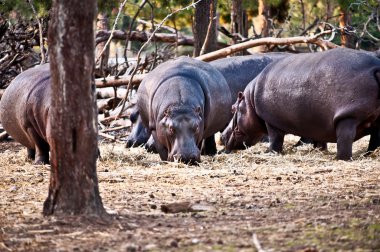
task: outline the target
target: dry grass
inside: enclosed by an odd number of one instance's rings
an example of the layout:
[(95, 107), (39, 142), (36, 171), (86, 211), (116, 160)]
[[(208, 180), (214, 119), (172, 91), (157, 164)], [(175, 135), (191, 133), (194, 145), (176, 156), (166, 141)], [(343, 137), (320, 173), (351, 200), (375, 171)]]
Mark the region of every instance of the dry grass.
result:
[[(141, 251), (256, 251), (251, 235), (255, 234), (264, 249), (276, 251), (315, 251), (346, 250), (369, 251), (380, 250), (380, 183), (379, 150), (367, 158), (362, 155), (368, 143), (367, 137), (354, 144), (354, 162), (335, 161), (336, 144), (328, 144), (329, 151), (323, 153), (308, 146), (292, 148), (298, 138), (289, 135), (286, 140), (285, 155), (265, 154), (267, 145), (263, 143), (246, 150), (227, 155), (221, 154), (214, 157), (202, 157), (202, 163), (198, 166), (162, 162), (157, 155), (147, 153), (142, 148), (126, 149), (119, 143), (100, 143), (102, 158), (98, 163), (99, 185), (103, 202), (109, 212), (116, 215), (110, 224), (101, 224), (72, 217), (63, 219), (52, 217), (45, 218), (41, 214), (43, 201), (47, 195), (49, 176), (49, 166), (33, 166), (26, 158), (26, 150), (13, 142), (0, 142), (0, 251)], [(188, 213), (166, 214), (159, 209), (164, 204), (183, 201), (197, 202), (212, 206), (209, 211)]]

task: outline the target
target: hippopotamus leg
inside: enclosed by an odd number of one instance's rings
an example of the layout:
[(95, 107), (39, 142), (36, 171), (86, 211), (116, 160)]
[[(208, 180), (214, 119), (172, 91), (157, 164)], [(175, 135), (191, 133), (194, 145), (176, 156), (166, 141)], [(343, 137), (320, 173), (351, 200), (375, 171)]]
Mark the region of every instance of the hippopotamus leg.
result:
[(201, 154), (204, 155), (209, 155), (211, 156), (216, 154), (217, 152), (216, 144), (215, 140), (215, 136), (213, 135), (207, 138), (202, 141), (202, 146), (201, 150), (202, 150)]
[(380, 119), (378, 119), (375, 124), (369, 131), (370, 137), (367, 152), (367, 154), (369, 154), (375, 150), (376, 150), (376, 148), (380, 146)]
[(144, 147), (148, 152), (157, 153), (158, 153), (157, 149), (156, 148), (154, 139), (152, 135), (151, 134), (148, 140), (144, 145)]
[(350, 160), (352, 156), (352, 145), (355, 139), (356, 133), (357, 124), (356, 120), (349, 118), (348, 119), (344, 119), (339, 121), (336, 125), (337, 148), (337, 159), (342, 160)]
[(313, 139), (313, 147), (316, 149), (318, 149), (322, 151), (326, 151), (327, 149), (327, 144), (326, 142), (314, 141)]
[(166, 161), (168, 160), (168, 152), (167, 148), (163, 145), (158, 142), (160, 141), (156, 141), (155, 138), (157, 138), (156, 133), (156, 131), (152, 131), (152, 135), (154, 139), (154, 144), (155, 148), (157, 151), (161, 159), (161, 160)]
[(27, 155), (28, 159), (34, 160), (35, 159), (35, 155), (36, 153), (35, 149), (33, 149), (27, 148)]
[(270, 142), (269, 151), (274, 151), (278, 153), (281, 153), (283, 148), (283, 144), (284, 140), (285, 132), (267, 123), (266, 122), (267, 130), (268, 130), (269, 142)]
[[(37, 164), (49, 164), (49, 144), (37, 134), (33, 128), (28, 128), (27, 131), (32, 140), (35, 144), (34, 157), (34, 163)], [(32, 151), (28, 151), (28, 156), (33, 154)]]

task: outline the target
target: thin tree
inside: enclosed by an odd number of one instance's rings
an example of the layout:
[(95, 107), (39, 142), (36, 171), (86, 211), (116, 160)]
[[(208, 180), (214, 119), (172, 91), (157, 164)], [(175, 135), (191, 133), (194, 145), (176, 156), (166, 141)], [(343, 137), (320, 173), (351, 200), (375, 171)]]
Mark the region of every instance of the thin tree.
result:
[[(212, 17), (210, 19), (210, 12), (216, 14), (216, 10), (217, 0), (201, 0), (196, 6), (193, 21), (194, 46), (193, 56), (199, 56), (207, 35), (207, 43), (204, 47), (204, 53), (208, 53), (217, 49), (217, 39), (216, 18)], [(210, 22), (211, 22), (211, 26), (209, 27)]]
[(49, 120), (51, 132), (47, 135), (51, 150), (51, 173), (48, 197), (45, 202), (43, 211), (44, 215), (58, 214), (73, 215), (86, 215), (105, 216), (105, 211), (99, 193), (96, 170), (97, 146), (97, 121), (94, 91), (95, 91), (93, 74), (94, 70), (94, 24), (96, 12), (96, 0), (55, 0), (53, 4), (51, 21), (48, 34), (52, 85), (52, 104), (49, 114)]

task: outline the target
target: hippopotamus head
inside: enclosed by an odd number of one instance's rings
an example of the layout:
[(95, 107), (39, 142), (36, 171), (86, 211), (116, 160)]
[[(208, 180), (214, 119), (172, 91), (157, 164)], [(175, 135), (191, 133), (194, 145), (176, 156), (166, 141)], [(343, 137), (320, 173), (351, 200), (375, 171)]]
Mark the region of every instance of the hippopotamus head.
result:
[(132, 128), (131, 132), (128, 137), (126, 146), (127, 148), (139, 146), (144, 145), (148, 140), (150, 136), (149, 130), (144, 126), (141, 120), (141, 118), (138, 110), (137, 107), (134, 107), (130, 115), (130, 120), (132, 124)]
[(200, 162), (200, 150), (199, 145), (201, 144), (204, 128), (203, 111), (200, 106), (194, 107), (180, 106), (182, 107), (169, 107), (165, 110), (162, 118), (159, 122), (156, 129), (156, 139), (167, 148), (168, 154), (168, 161), (180, 161), (186, 163), (195, 164), (196, 162)]
[(245, 93), (239, 92), (237, 100), (232, 106), (233, 117), (223, 132), (221, 136), (222, 141), (225, 146), (227, 152), (236, 149), (244, 149), (255, 144), (263, 139), (263, 138), (267, 133), (266, 129), (265, 124), (256, 114), (253, 102), (251, 102), (251, 98), (249, 93), (246, 88)]

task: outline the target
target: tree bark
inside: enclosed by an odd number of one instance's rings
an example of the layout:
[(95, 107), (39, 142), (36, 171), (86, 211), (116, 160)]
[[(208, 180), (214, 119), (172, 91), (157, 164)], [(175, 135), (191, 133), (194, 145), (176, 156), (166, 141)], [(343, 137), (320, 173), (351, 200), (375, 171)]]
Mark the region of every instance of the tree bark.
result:
[(94, 93), (95, 89), (93, 76), (94, 68), (94, 25), (96, 10), (96, 0), (55, 0), (53, 4), (51, 21), (48, 35), (49, 43), (52, 89), (52, 105), (49, 113), (47, 135), (51, 153), (51, 173), (48, 197), (45, 202), (43, 211), (44, 215), (77, 215), (106, 216), (99, 192), (96, 170), (96, 160), (98, 152), (97, 143), (97, 120), (96, 103)]
[(258, 5), (258, 22), (257, 29), (259, 30), (255, 31), (262, 36), (260, 37), (268, 37), (269, 35), (269, 29), (267, 17), (268, 17), (268, 7), (265, 3), (264, 0), (259, 0)]
[(212, 24), (211, 29), (210, 29), (208, 42), (205, 47), (205, 53), (213, 51), (217, 49), (217, 34), (216, 19), (212, 18), (210, 19), (210, 4), (213, 9), (212, 13), (216, 13), (217, 0), (203, 0), (196, 5), (194, 18), (193, 19), (194, 48), (193, 56), (199, 56), (200, 53), (208, 32), (208, 26), (211, 20)]
[[(95, 71), (95, 75), (99, 77), (106, 76), (107, 74), (109, 55), (110, 49), (109, 51), (109, 46), (106, 48), (101, 56), (100, 54), (103, 50), (106, 44), (106, 41), (104, 41), (97, 44), (95, 50), (95, 59), (96, 59), (100, 58), (98, 62), (96, 62)], [(106, 13), (98, 13), (97, 18), (96, 29), (97, 31), (102, 30), (108, 30), (109, 28), (109, 20)]]

